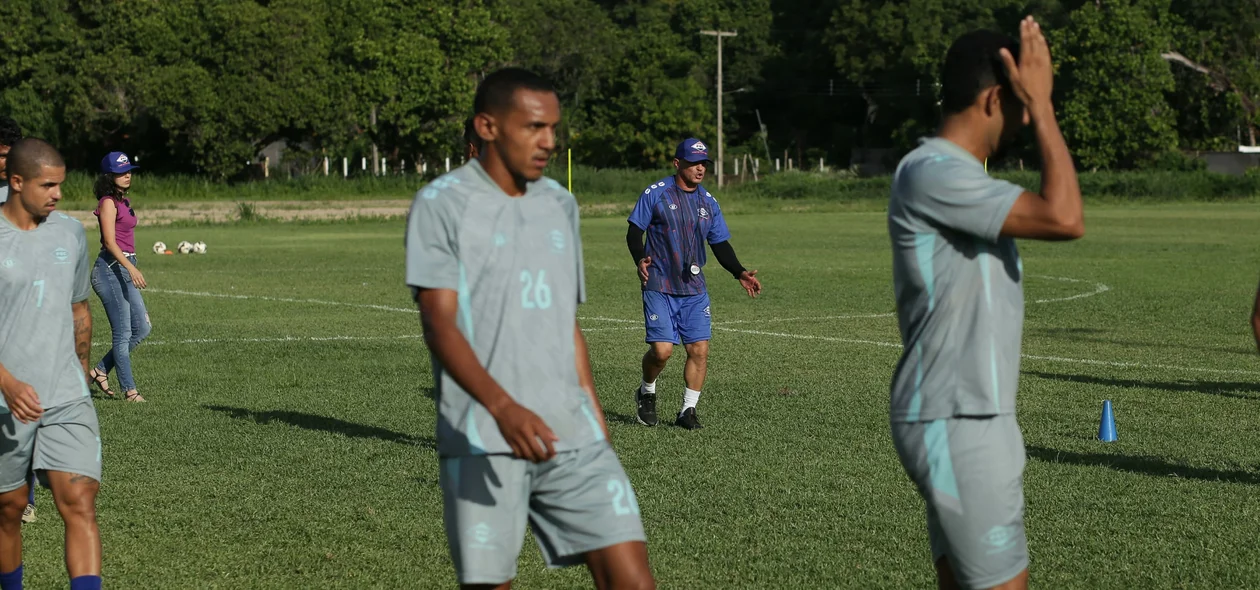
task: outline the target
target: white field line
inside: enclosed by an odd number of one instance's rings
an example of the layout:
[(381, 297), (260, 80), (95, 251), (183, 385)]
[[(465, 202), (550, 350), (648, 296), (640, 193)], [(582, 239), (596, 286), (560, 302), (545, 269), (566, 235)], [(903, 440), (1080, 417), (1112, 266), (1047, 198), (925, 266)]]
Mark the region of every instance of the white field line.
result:
[[(1022, 354), (1023, 359), (1058, 363), (1101, 366), (1124, 368), (1194, 372), (1222, 374), (1251, 375), (1259, 375), (1260, 371), (1253, 371), (1234, 369), (1220, 369), (1134, 362), (1071, 358), (1065, 357)], [(901, 349), (902, 345), (898, 343), (821, 336), (739, 329), (714, 326), (714, 330), (745, 334), (788, 338), (802, 340), (811, 340), (851, 344), (860, 344)]]
[[(1092, 359), (1085, 359), (1024, 354), (1021, 358), (1046, 362), (1126, 368), (1245, 375), (1258, 375), (1260, 371), (1224, 369)], [(393, 340), (421, 339), (421, 335), (367, 336), (286, 337), (218, 339), (192, 339), (169, 341), (145, 341), (149, 345), (184, 344), (310, 342)], [(340, 306), (397, 312), (416, 313), (414, 309), (368, 304), (360, 304), (320, 300), (225, 294), (176, 290), (149, 289), (150, 292), (180, 295), (245, 300), (255, 300)], [(714, 324), (713, 330), (752, 335), (873, 346), (888, 348), (903, 348), (899, 343), (769, 331), (740, 329), (725, 327), (732, 324), (749, 323), (755, 320), (737, 320)], [(583, 328), (583, 332), (639, 330), (642, 320), (593, 316), (578, 317), (580, 321), (634, 324), (633, 326), (600, 328)], [(768, 323), (779, 322), (892, 317), (895, 313), (879, 314), (860, 314), (790, 318), (773, 318), (759, 321)], [(1094, 291), (1061, 298), (1035, 300), (1034, 304), (1076, 300), (1109, 291), (1110, 287), (1100, 283), (1094, 283)], [(1075, 283), (1090, 283), (1081, 279), (1039, 276), (1044, 279)], [(93, 343), (106, 346), (110, 343)]]
[(1042, 304), (1076, 300), (1094, 296), (1112, 290), (1108, 285), (1085, 280), (1062, 277), (1057, 277), (1034, 275), (1030, 275), (1030, 277), (1072, 283), (1092, 283), (1095, 290), (1065, 297), (1033, 300), (1033, 303)]
[(339, 306), (395, 312), (417, 313), (416, 308), (401, 308), (383, 305), (351, 303), (311, 299), (305, 299), (274, 297), (253, 295), (240, 295), (165, 289), (158, 289), (148, 288), (146, 292), (165, 294), (230, 299), (243, 300), (256, 300), (287, 303), (316, 304), (320, 305)]

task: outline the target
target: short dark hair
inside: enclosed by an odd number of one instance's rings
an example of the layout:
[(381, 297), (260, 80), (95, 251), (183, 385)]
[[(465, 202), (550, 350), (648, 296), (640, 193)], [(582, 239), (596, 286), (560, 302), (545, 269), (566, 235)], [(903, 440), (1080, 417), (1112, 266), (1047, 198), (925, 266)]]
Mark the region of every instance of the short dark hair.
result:
[(56, 148), (43, 139), (27, 137), (19, 140), (12, 146), (8, 156), (7, 166), (9, 177), (21, 176), (25, 179), (37, 178), (44, 166), (65, 168), (64, 160)]
[(978, 30), (962, 35), (952, 44), (947, 53), (941, 70), (941, 92), (942, 110), (947, 115), (963, 112), (973, 104), (980, 93), (990, 87), (998, 85), (1009, 91), (1010, 84), (999, 49), (1007, 48), (1018, 63), (1019, 55), (1019, 43), (1005, 34), (987, 30)]
[(474, 113), (500, 113), (511, 108), (514, 104), (515, 93), (521, 89), (552, 93), (556, 92), (554, 86), (544, 78), (528, 70), (512, 67), (498, 70), (488, 75), (478, 86), (474, 100)]
[(465, 144), (469, 144), (476, 148), (479, 152), (481, 150), (483, 141), (477, 133), (474, 121), (474, 117), (470, 117), (465, 121), (464, 128), (463, 137)]
[(13, 146), (23, 137), (23, 133), (18, 123), (10, 117), (6, 116), (0, 116), (0, 145)]

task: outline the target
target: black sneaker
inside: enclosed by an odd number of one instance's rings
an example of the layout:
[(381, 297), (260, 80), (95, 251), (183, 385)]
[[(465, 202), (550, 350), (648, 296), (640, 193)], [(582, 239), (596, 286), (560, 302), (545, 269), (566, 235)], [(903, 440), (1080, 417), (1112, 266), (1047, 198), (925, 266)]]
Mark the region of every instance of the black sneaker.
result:
[(640, 387), (635, 393), (637, 409), (637, 418), (640, 423), (647, 426), (653, 426), (657, 425), (659, 421), (656, 409), (656, 395), (643, 393)]
[(688, 408), (678, 415), (675, 425), (690, 430), (695, 430), (703, 428), (699, 422), (697, 413), (695, 408)]

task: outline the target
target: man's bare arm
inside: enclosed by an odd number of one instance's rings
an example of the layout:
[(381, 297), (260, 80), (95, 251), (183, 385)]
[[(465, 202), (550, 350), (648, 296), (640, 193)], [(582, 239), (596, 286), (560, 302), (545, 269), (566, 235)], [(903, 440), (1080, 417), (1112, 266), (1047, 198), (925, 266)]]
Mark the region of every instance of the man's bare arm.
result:
[(1042, 161), (1042, 193), (1025, 192), (1018, 197), (1002, 227), (1001, 234), (1008, 237), (1050, 240), (1070, 240), (1084, 236), (1083, 206), (1077, 174), (1069, 151), (1056, 119), (1052, 102), (1053, 72), (1048, 45), (1037, 21), (1029, 17), (1021, 23), (1021, 49), (1020, 62), (1016, 64), (1011, 53), (1003, 48), (1001, 53), (1013, 90), (1023, 103), (1032, 122)]
[(91, 341), (92, 333), (92, 320), (87, 300), (72, 304), (76, 352), (84, 371), (85, 377), (89, 374)]
[(593, 373), (589, 358), (589, 351), (579, 324), (575, 321), (575, 328), (574, 335), (576, 367), (580, 386), (585, 389), (591, 401), (595, 416), (604, 432), (605, 439), (610, 439), (606, 419), (596, 392), (593, 377)]
[(458, 296), (455, 291), (443, 289), (420, 289), (417, 298), (426, 344), (441, 363), (443, 368), (461, 388), (487, 409), (498, 425), (501, 433), (517, 457), (537, 462), (547, 460), (555, 455), (553, 443), (559, 439), (539, 417), (514, 401), (482, 365), (471, 345), (459, 329), (456, 318), (459, 307)]

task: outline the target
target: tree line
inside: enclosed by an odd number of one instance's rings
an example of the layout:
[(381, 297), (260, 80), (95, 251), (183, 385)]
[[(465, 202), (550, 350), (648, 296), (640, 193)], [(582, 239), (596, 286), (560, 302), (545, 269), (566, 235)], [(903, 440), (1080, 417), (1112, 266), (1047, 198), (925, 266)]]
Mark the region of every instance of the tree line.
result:
[(241, 175), (263, 147), (282, 139), (295, 162), (379, 154), (392, 169), (455, 154), (478, 80), (505, 64), (527, 66), (555, 81), (566, 112), (561, 145), (572, 150), (576, 161), (599, 167), (652, 168), (666, 163), (677, 140), (690, 134), (715, 141), (717, 42), (701, 28), (738, 32), (723, 40), (724, 125), (729, 152), (846, 165), (854, 149), (905, 150), (934, 128), (938, 118), (936, 76), (946, 47), (960, 33), (983, 26), (1013, 32), (1024, 13), (1039, 16), (1050, 36), (1058, 70), (1055, 101), (1079, 164), (1088, 169), (1185, 167), (1184, 150), (1219, 150), (1254, 143), (1260, 108), (1260, 0), (629, 0), (3, 0), (0, 11), (0, 111), (63, 148), (72, 163), (88, 166), (112, 148), (134, 153), (147, 168), (228, 178)]

